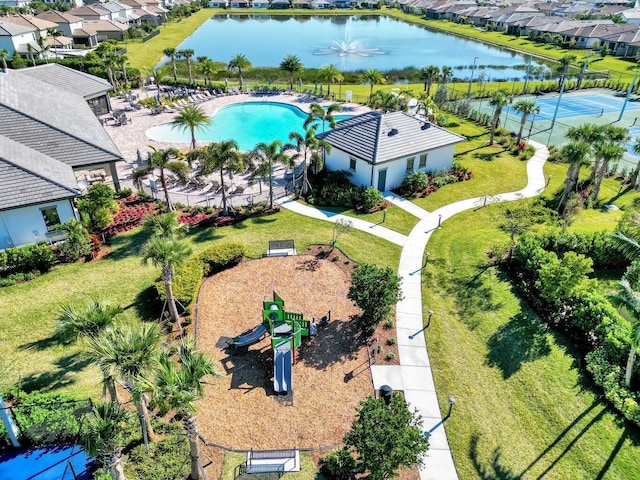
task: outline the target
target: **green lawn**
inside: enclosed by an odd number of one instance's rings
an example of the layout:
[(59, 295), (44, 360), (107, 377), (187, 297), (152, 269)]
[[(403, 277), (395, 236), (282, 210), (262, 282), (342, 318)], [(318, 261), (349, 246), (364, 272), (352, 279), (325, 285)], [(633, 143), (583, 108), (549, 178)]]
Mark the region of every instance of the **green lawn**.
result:
[[(149, 289), (160, 272), (155, 268), (142, 265), (137, 255), (146, 237), (137, 229), (114, 238), (112, 255), (95, 263), (57, 266), (50, 272), (30, 282), (0, 289), (0, 303), (3, 313), (0, 319), (0, 347), (5, 357), (11, 359), (3, 380), (13, 383), (21, 383), (25, 389), (58, 390), (85, 396), (98, 394), (101, 388), (99, 372), (82, 357), (80, 345), (62, 345), (52, 338), (55, 329), (56, 317), (61, 306), (71, 301), (84, 301), (96, 297), (108, 297), (126, 308), (125, 321), (152, 320), (155, 309), (148, 304)], [(233, 226), (214, 229), (194, 229), (187, 239), (196, 251), (201, 250), (215, 242), (243, 242), (246, 246), (250, 257), (258, 257), (266, 251), (268, 240), (294, 238), (298, 251), (303, 252), (308, 244), (330, 242), (333, 227), (326, 222), (309, 219), (287, 211), (278, 214), (253, 218)], [(374, 262), (379, 265), (397, 268), (401, 248), (360, 231), (354, 231), (340, 239), (337, 246), (357, 262)]]
[(413, 228), (420, 220), (400, 207), (392, 206), (388, 208), (386, 214), (381, 211), (370, 213), (366, 213), (360, 212), (354, 209), (348, 209), (337, 207), (318, 206), (319, 209), (337, 213), (380, 225), (405, 235), (409, 234)]
[(640, 468), (636, 445), (640, 439), (636, 428), (624, 428), (616, 414), (611, 412), (590, 389), (589, 381), (581, 374), (579, 356), (563, 337), (550, 331), (516, 295), (505, 275), (491, 268), (481, 273), (488, 247), (508, 239), (495, 227), (492, 218), (493, 206), (476, 212), (467, 212), (454, 217), (432, 236), (429, 246), (430, 261), (423, 273), (423, 315), (429, 308), (436, 312), (426, 336), (436, 388), (443, 412), (448, 411), (447, 397), (454, 396), (457, 401), (452, 415), (445, 425), (460, 480), (537, 478), (568, 479), (633, 478)]

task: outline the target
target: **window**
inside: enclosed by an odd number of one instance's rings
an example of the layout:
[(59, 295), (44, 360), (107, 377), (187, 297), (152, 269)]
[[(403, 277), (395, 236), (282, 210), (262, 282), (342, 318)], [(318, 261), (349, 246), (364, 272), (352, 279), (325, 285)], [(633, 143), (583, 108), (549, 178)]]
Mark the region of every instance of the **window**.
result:
[(49, 232), (55, 229), (53, 228), (60, 224), (60, 219), (56, 207), (41, 208), (41, 212), (43, 216), (44, 222)]
[(350, 158), (349, 163), (349, 169), (355, 171), (356, 169), (356, 160), (352, 158)]
[(427, 158), (428, 154), (421, 154), (419, 160), (419, 168), (421, 168), (425, 167), (427, 162)]
[(415, 157), (410, 157), (412, 158), (407, 159), (407, 163), (406, 170), (409, 171), (413, 171), (414, 167), (414, 165)]

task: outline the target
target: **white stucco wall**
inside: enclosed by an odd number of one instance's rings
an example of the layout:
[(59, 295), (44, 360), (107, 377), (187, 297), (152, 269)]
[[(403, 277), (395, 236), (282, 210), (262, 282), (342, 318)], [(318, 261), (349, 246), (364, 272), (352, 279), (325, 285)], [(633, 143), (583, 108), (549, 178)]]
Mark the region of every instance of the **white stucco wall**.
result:
[(22, 45), (29, 43), (35, 44), (36, 40), (35, 31), (33, 32), (28, 32), (23, 34), (11, 36), (0, 36), (0, 48), (8, 51), (11, 57), (14, 53)]
[[(350, 155), (345, 152), (334, 147), (329, 155), (327, 154), (325, 160), (328, 170), (344, 170), (352, 172), (351, 183), (360, 186), (372, 186), (378, 189), (378, 179), (380, 170), (386, 170), (385, 190), (389, 190), (400, 186), (404, 177), (408, 174), (407, 167), (407, 161), (411, 156), (404, 157), (394, 160), (374, 165)], [(454, 151), (454, 145), (415, 154), (413, 171), (423, 171), (429, 173), (438, 173), (451, 170)], [(419, 167), (419, 158), (422, 153), (427, 153), (427, 161), (425, 167)], [(350, 169), (350, 161), (353, 157), (356, 161), (355, 171)]]
[(56, 206), (61, 224), (71, 219), (75, 218), (73, 208), (69, 200), (61, 200), (59, 201), (13, 209), (0, 212), (0, 249), (29, 244), (41, 241), (55, 241), (60, 239), (57, 237), (52, 237), (48, 232), (42, 214), (40, 210)]

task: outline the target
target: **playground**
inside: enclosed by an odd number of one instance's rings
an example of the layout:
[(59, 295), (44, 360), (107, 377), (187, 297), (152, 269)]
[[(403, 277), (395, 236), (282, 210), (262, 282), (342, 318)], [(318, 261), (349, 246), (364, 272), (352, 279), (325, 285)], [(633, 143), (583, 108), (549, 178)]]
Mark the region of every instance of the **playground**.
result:
[[(235, 449), (250, 449), (255, 446), (265, 449), (304, 448), (320, 448), (339, 445), (354, 419), (355, 409), (366, 396), (373, 393), (366, 340), (362, 338), (348, 319), (359, 311), (347, 297), (353, 265), (339, 250), (324, 259), (309, 254), (248, 260), (207, 280), (199, 295), (198, 348), (209, 353), (223, 368), (223, 377), (207, 386), (205, 398), (200, 402), (198, 417), (201, 435), (209, 442)], [(257, 343), (241, 348), (228, 348), (233, 338), (252, 330), (263, 321), (263, 302), (272, 301), (274, 292), (283, 300), (286, 311), (302, 314), (305, 320), (316, 320), (317, 332), (304, 338), (295, 352), (291, 375), (293, 393), (276, 393), (274, 386), (274, 351), (271, 334), (266, 333)], [(321, 321), (331, 310), (330, 320)], [(391, 348), (384, 345), (385, 352)]]

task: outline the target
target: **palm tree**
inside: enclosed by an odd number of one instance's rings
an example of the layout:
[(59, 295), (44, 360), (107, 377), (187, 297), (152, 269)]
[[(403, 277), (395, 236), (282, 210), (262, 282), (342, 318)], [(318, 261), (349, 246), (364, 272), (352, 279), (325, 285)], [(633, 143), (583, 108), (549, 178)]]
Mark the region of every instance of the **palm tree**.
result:
[(124, 83), (124, 84), (128, 84), (127, 64), (128, 65), (129, 64), (127, 55), (117, 55), (116, 60), (117, 65), (119, 66), (122, 74), (122, 79)]
[(168, 47), (163, 50), (163, 54), (170, 59), (172, 67), (173, 72), (174, 82), (177, 82), (177, 72), (176, 61), (177, 51), (176, 49), (172, 47)]
[(400, 98), (392, 92), (387, 92), (380, 90), (378, 90), (370, 97), (369, 102), (369, 107), (375, 109), (381, 109), (385, 113), (391, 111), (396, 111), (400, 109)]
[[(285, 148), (295, 148), (298, 153), (293, 157), (296, 158), (302, 157), (303, 170), (302, 191), (303, 196), (307, 194), (310, 186), (308, 179), (308, 171), (309, 165), (314, 164), (318, 170), (318, 165), (322, 165), (322, 156), (319, 149), (330, 152), (332, 147), (330, 143), (323, 139), (318, 139), (315, 135), (316, 131), (316, 127), (308, 127), (305, 131), (305, 136), (295, 131), (290, 132), (289, 139), (294, 144), (288, 144)], [(295, 190), (295, 172), (294, 174), (294, 192)]]
[[(637, 181), (640, 174), (640, 159), (638, 161), (635, 168), (631, 175), (630, 175), (628, 183), (633, 190), (636, 187)], [(633, 151), (636, 156), (640, 156), (640, 137), (635, 137), (635, 143), (633, 147)]]
[(112, 480), (126, 480), (122, 458), (122, 452), (124, 441), (125, 424), (128, 416), (127, 412), (116, 402), (104, 402), (98, 401), (93, 404), (92, 412), (86, 417), (85, 426), (82, 437), (82, 442), (88, 454), (95, 457), (99, 465), (108, 470)]
[(418, 113), (422, 113), (429, 121), (433, 121), (434, 116), (438, 109), (437, 105), (434, 101), (427, 93), (423, 91), (418, 97), (418, 102), (416, 112)]
[(164, 192), (168, 210), (173, 210), (169, 195), (166, 175), (167, 171), (173, 173), (181, 184), (186, 184), (190, 170), (187, 164), (178, 160), (180, 153), (176, 149), (172, 148), (164, 150), (159, 150), (151, 146), (152, 150), (148, 157), (148, 165), (137, 169), (133, 171), (133, 182), (140, 188), (142, 178), (152, 173), (157, 169), (159, 170), (161, 184)]
[(335, 128), (337, 123), (333, 114), (342, 110), (342, 105), (335, 103), (329, 105), (326, 109), (318, 103), (312, 103), (309, 107), (310, 111), (302, 127), (306, 129), (314, 125), (318, 122), (321, 124), (323, 134), (325, 131), (325, 125), (328, 124), (331, 129)]
[(188, 231), (189, 226), (188, 224), (179, 222), (177, 213), (174, 211), (159, 215), (150, 215), (146, 217), (142, 224), (144, 228), (154, 235), (169, 239), (176, 239), (183, 238)]
[(564, 210), (571, 194), (576, 188), (578, 184), (580, 171), (581, 167), (589, 164), (589, 154), (590, 148), (588, 144), (581, 140), (573, 140), (572, 142), (564, 146), (561, 152), (561, 157), (569, 164), (563, 192), (560, 198), (558, 210)]
[(207, 176), (219, 171), (222, 198), (223, 214), (228, 215), (226, 190), (224, 182), (224, 176), (225, 172), (239, 173), (246, 168), (246, 158), (239, 152), (239, 148), (237, 142), (230, 140), (219, 142), (215, 142), (207, 145), (201, 149), (194, 151), (194, 158), (199, 158), (201, 166), (197, 174), (199, 176)]
[(35, 50), (31, 44), (32, 43), (27, 43), (26, 45), (28, 54), (31, 60), (33, 66), (36, 66), (35, 58), (34, 54)]
[(149, 77), (153, 77), (156, 85), (157, 91), (160, 92), (161, 88), (160, 84), (164, 73), (164, 69), (159, 68), (155, 68), (147, 71), (147, 76)]
[(109, 81), (114, 88), (117, 88), (117, 83), (114, 68), (117, 64), (117, 55), (113, 49), (105, 48), (101, 56), (101, 60), (107, 71), (107, 74)]
[(595, 173), (595, 183), (591, 197), (592, 201), (597, 201), (601, 185), (610, 163), (613, 162), (616, 164), (621, 160), (626, 152), (625, 144), (629, 138), (627, 128), (608, 125), (605, 128), (604, 141), (596, 144), (591, 148), (593, 148), (598, 167)]
[(447, 66), (443, 66), (441, 70), (441, 76), (440, 80), (442, 85), (446, 85), (453, 77), (453, 70), (451, 67)]
[(572, 62), (576, 60), (576, 55), (569, 54), (563, 56), (558, 60), (560, 68), (560, 76), (558, 86), (559, 89), (562, 88), (566, 75), (567, 75), (568, 69)]
[(238, 71), (240, 86), (241, 91), (243, 87), (243, 83), (242, 70), (247, 70), (245, 69), (251, 68), (252, 64), (244, 54), (238, 53), (231, 59), (228, 65), (229, 70), (233, 71), (234, 70)]
[(197, 71), (203, 76), (206, 85), (211, 86), (211, 78), (217, 73), (218, 69), (214, 61), (206, 57), (198, 57), (198, 62), (196, 66)]
[(280, 69), (289, 73), (290, 75), (290, 90), (293, 91), (294, 75), (299, 72), (303, 71), (304, 67), (302, 62), (297, 55), (286, 55), (280, 64)]
[(103, 399), (106, 399), (108, 393), (111, 402), (119, 402), (116, 386), (116, 375), (115, 366), (117, 362), (117, 352), (113, 350), (112, 345), (104, 335), (99, 335), (89, 338), (87, 346), (87, 355), (88, 359), (97, 365), (101, 372), (103, 377), (102, 383), (103, 385)]
[(625, 383), (626, 388), (630, 388), (632, 375), (636, 357), (636, 353), (640, 346), (640, 296), (632, 288), (627, 280), (622, 280), (617, 294), (609, 296), (609, 300), (616, 308), (625, 310), (629, 315), (633, 317), (633, 323), (631, 327), (630, 350), (626, 366)]
[(110, 301), (102, 299), (98, 300), (92, 299), (87, 305), (69, 304), (62, 307), (60, 315), (58, 319), (58, 334), (63, 338), (71, 340), (76, 340), (81, 336), (89, 338), (94, 337), (103, 331), (113, 326), (115, 323), (117, 315), (121, 314), (124, 310), (119, 306), (113, 305)]
[(430, 90), (433, 83), (437, 80), (440, 75), (440, 70), (437, 66), (433, 65), (428, 65), (430, 66), (423, 67), (420, 72), (420, 77), (424, 84), (424, 91), (426, 91), (428, 96), (430, 94)]
[(511, 95), (507, 91), (503, 89), (498, 90), (493, 92), (491, 99), (489, 103), (494, 107), (494, 112), (490, 127), (490, 138), (489, 145), (493, 145), (494, 138), (495, 132), (498, 127), (501, 113), (503, 108), (511, 102)]
[(171, 319), (177, 324), (180, 330), (182, 330), (176, 304), (172, 283), (175, 276), (175, 268), (184, 264), (192, 252), (188, 246), (175, 238), (165, 238), (156, 236), (151, 238), (143, 247), (142, 252), (142, 257), (143, 264), (151, 261), (154, 266), (161, 268), (161, 277), (164, 283), (165, 287), (166, 300), (168, 304)]
[(176, 55), (180, 58), (185, 58), (188, 71), (189, 84), (193, 84), (193, 77), (192, 72), (191, 59), (195, 53), (193, 49), (184, 49), (176, 52)]
[(51, 45), (46, 43), (45, 37), (41, 36), (38, 36), (37, 41), (38, 46), (40, 50), (40, 55), (45, 61), (45, 63), (48, 63), (48, 58), (45, 54), (51, 49)]
[(9, 52), (8, 51), (4, 49), (0, 49), (0, 60), (2, 63), (3, 70), (6, 71), (8, 68), (7, 63), (6, 61), (9, 56)]
[(363, 74), (363, 78), (365, 82), (370, 84), (370, 95), (374, 94), (373, 93), (373, 89), (375, 85), (381, 85), (386, 84), (386, 79), (383, 75), (378, 69), (370, 68)]
[[(146, 323), (135, 326), (129, 325), (105, 332), (99, 340), (109, 350), (113, 352), (113, 367), (127, 389), (131, 393), (142, 431), (143, 439), (147, 448), (149, 439), (153, 440), (154, 434), (150, 421), (147, 397), (143, 391), (144, 379), (152, 370), (159, 351), (161, 340), (161, 333), (158, 324)], [(162, 241), (168, 240), (158, 239)]]
[(257, 161), (258, 165), (267, 164), (268, 166), (269, 203), (270, 208), (273, 209), (273, 170), (274, 164), (278, 163), (286, 166), (287, 167), (295, 166), (292, 161), (292, 160), (284, 151), (282, 142), (275, 140), (268, 144), (263, 142), (259, 143), (250, 154), (251, 158)]
[(162, 412), (174, 408), (182, 419), (185, 433), (188, 440), (190, 449), (191, 469), (190, 479), (197, 480), (207, 477), (200, 459), (198, 444), (199, 436), (197, 420), (194, 414), (196, 410), (195, 402), (203, 396), (203, 378), (207, 376), (219, 377), (221, 374), (214, 364), (204, 353), (196, 351), (194, 341), (182, 341), (174, 359), (164, 351), (159, 355), (157, 371), (152, 390), (158, 394), (153, 396)]
[(534, 101), (528, 100), (518, 100), (514, 105), (514, 111), (520, 113), (521, 117), (520, 125), (516, 143), (519, 144), (521, 140), (524, 127), (527, 119), (529, 115), (534, 114), (538, 114), (540, 111), (540, 107), (537, 106)]
[(178, 113), (170, 123), (173, 128), (178, 128), (183, 131), (188, 130), (191, 135), (191, 140), (190, 149), (195, 149), (196, 145), (195, 130), (203, 130), (208, 126), (212, 124), (211, 118), (204, 112), (200, 106), (194, 105), (187, 105)]
[(329, 64), (322, 67), (318, 70), (318, 78), (322, 83), (322, 81), (327, 82), (327, 98), (330, 94), (330, 88), (332, 83), (343, 82), (344, 78), (337, 66)]

